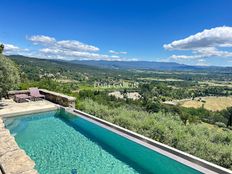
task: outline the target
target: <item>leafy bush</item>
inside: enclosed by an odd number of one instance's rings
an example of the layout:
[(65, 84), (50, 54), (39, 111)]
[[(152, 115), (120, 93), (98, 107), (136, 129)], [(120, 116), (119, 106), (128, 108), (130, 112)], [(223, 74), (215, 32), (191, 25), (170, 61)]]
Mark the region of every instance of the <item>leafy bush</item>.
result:
[(8, 90), (10, 90), (14, 88), (18, 83), (20, 79), (18, 70), (16, 66), (11, 60), (7, 58), (3, 55), (0, 52), (0, 98), (1, 98), (7, 95)]
[(0, 53), (1, 55), (4, 49), (4, 45), (2, 44), (0, 44)]
[(226, 126), (224, 123), (220, 122), (216, 122), (215, 125), (219, 126), (217, 127), (221, 127), (225, 128)]

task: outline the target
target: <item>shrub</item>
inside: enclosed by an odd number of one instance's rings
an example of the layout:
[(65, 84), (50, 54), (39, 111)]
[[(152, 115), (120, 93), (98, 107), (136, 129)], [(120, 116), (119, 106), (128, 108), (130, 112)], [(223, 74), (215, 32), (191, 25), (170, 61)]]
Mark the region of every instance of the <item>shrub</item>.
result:
[(0, 98), (1, 98), (7, 95), (8, 90), (15, 88), (18, 83), (20, 78), (19, 76), (19, 72), (17, 68), (13, 62), (0, 53)]
[(226, 125), (224, 123), (220, 122), (216, 122), (215, 125), (217, 125), (219, 127), (226, 128)]

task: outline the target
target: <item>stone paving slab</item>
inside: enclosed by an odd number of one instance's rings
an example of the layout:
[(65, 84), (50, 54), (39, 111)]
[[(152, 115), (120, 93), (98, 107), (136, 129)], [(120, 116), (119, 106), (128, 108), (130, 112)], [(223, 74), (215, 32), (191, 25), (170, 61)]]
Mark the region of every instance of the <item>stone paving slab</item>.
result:
[(38, 172), (34, 169), (24, 172), (20, 173), (22, 174), (38, 174)]

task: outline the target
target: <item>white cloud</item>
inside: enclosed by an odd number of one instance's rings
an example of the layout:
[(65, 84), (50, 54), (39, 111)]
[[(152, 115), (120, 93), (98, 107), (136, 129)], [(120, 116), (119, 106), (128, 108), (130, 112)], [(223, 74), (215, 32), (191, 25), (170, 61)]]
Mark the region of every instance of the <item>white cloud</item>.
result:
[(174, 41), (168, 44), (164, 44), (163, 47), (168, 50), (188, 50), (192, 51), (193, 55), (172, 55), (171, 58), (176, 59), (197, 59), (209, 57), (232, 57), (232, 52), (223, 50), (220, 49), (225, 48), (223, 49), (227, 48), (232, 47), (232, 27), (222, 26), (223, 27), (218, 27), (207, 30), (205, 30), (194, 35), (192, 35), (184, 39)]
[(40, 44), (42, 47), (37, 52), (32, 54), (36, 56), (36, 54), (40, 57), (49, 58), (70, 59), (90, 59), (101, 60), (99, 59), (108, 60), (122, 60), (121, 56), (116, 55), (112, 55), (112, 56), (106, 54), (94, 53), (99, 51), (101, 50), (97, 47), (92, 45), (86, 44), (76, 40), (61, 40), (59, 41), (52, 37), (41, 35), (37, 35), (27, 38), (31, 41), (35, 44)]
[(112, 55), (104, 54), (100, 53), (100, 49), (97, 47), (92, 45), (86, 44), (76, 40), (57, 40), (56, 38), (48, 36), (42, 35), (34, 35), (32, 36), (26, 36), (26, 39), (30, 41), (35, 45), (37, 45), (40, 47), (34, 47), (31, 49), (24, 49), (12, 44), (3, 44), (5, 45), (4, 54), (8, 55), (17, 54), (23, 55), (25, 56), (41, 58), (56, 59), (72, 60), (77, 59), (82, 59), (103, 60), (109, 60), (107, 61), (114, 60), (120, 61), (123, 60), (127, 60), (126, 58), (122, 58), (119, 54), (127, 54), (127, 52), (118, 52), (111, 50)]
[(57, 40), (55, 38), (47, 36), (41, 35), (33, 35), (35, 36), (31, 36), (27, 38), (27, 39), (31, 41), (35, 44), (50, 44), (55, 42)]
[(209, 65), (206, 61), (205, 59), (197, 59), (199, 60), (195, 60), (197, 61), (196, 64), (198, 66), (209, 66)]
[(203, 63), (200, 62), (195, 64), (198, 66), (209, 66), (209, 64), (203, 62)]
[(8, 55), (13, 54), (21, 54), (24, 52), (30, 51), (27, 49), (21, 48), (15, 45), (11, 44), (4, 44), (4, 54)]
[(99, 59), (108, 60), (120, 60), (122, 59), (118, 56), (110, 56), (108, 55), (95, 53), (87, 52), (74, 51), (66, 50), (51, 48), (42, 48), (44, 49), (40, 49), (40, 51), (43, 55), (51, 57), (66, 59), (90, 59), (101, 60)]
[(172, 59), (193, 59), (202, 58), (202, 56), (200, 55), (173, 55), (169, 57)]
[(21, 49), (17, 46), (10, 44), (4, 44), (4, 51), (17, 51)]
[(48, 46), (56, 48), (65, 49), (75, 51), (99, 51), (100, 49), (96, 47), (91, 45), (85, 44), (76, 40), (64, 40), (58, 41), (53, 37), (41, 35), (35, 35), (27, 38), (27, 39), (31, 41), (35, 44), (47, 45)]
[(191, 50), (200, 48), (213, 47), (219, 47), (232, 46), (232, 27), (228, 27), (224, 26), (222, 27), (218, 27), (207, 30), (205, 30), (194, 35), (192, 35), (184, 39), (178, 40), (173, 42), (169, 44), (165, 44), (164, 47), (165, 49), (172, 50)]
[(226, 51), (221, 51), (214, 47), (207, 47), (209, 48), (204, 48), (193, 51), (193, 53), (198, 54), (199, 54), (203, 57), (232, 57), (232, 52)]
[(199, 59), (198, 62), (205, 62), (207, 60), (203, 59)]
[(116, 58), (120, 58), (120, 56), (114, 55), (113, 55), (109, 57)]
[(224, 57), (224, 58), (228, 57), (232, 57), (232, 52), (224, 51), (219, 51), (218, 49), (214, 48), (206, 48), (204, 49), (194, 50), (193, 53), (193, 55), (174, 55), (170, 56), (170, 58), (175, 59), (198, 59), (212, 57)]
[(170, 62), (170, 57), (168, 58), (158, 58), (157, 61), (160, 62)]
[(137, 58), (131, 58), (129, 59), (125, 60), (127, 61), (139, 61), (139, 59)]
[(58, 41), (56, 44), (56, 46), (60, 47), (64, 49), (74, 50), (75, 51), (79, 50), (80, 52), (80, 50), (85, 51), (99, 51), (100, 49), (94, 46), (85, 44), (75, 40), (61, 40), (63, 41)]
[(127, 54), (127, 52), (123, 51), (119, 51), (109, 50), (109, 53), (114, 54)]

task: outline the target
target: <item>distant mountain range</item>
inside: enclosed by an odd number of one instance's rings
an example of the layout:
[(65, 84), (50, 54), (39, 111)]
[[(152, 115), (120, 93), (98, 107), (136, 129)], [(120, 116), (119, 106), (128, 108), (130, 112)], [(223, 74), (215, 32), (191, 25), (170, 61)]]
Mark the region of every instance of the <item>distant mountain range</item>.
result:
[(101, 68), (117, 69), (121, 69), (123, 70), (127, 69), (148, 70), (152, 70), (171, 71), (224, 71), (232, 71), (232, 68), (230, 67), (209, 66), (194, 66), (176, 63), (177, 62), (163, 62), (143, 61), (107, 61), (101, 60), (97, 61), (93, 60), (74, 60), (69, 62), (71, 62), (71, 63), (84, 65), (93, 66)]
[[(176, 63), (177, 62), (163, 62), (143, 61), (110, 61), (98, 60), (100, 61), (94, 60), (75, 60), (69, 61), (61, 60), (53, 59), (55, 60), (49, 59), (50, 62), (54, 61), (55, 62), (62, 62), (80, 65), (84, 65), (89, 66), (101, 68), (114, 69), (129, 70), (127, 69), (147, 70), (176, 71), (222, 71), (226, 73), (231, 73), (232, 71), (232, 67), (228, 67), (210, 66), (194, 66)], [(23, 58), (25, 59), (30, 57), (21, 56), (17, 55), (12, 55), (8, 57)]]
[(86, 65), (99, 67), (103, 68), (118, 69), (130, 69), (149, 70), (186, 70), (200, 70), (206, 68), (204, 67), (196, 66), (192, 66), (188, 65), (180, 64), (173, 62), (161, 62), (143, 61), (107, 61), (101, 60), (97, 61), (91, 60), (72, 60), (74, 61), (69, 61), (72, 63)]

